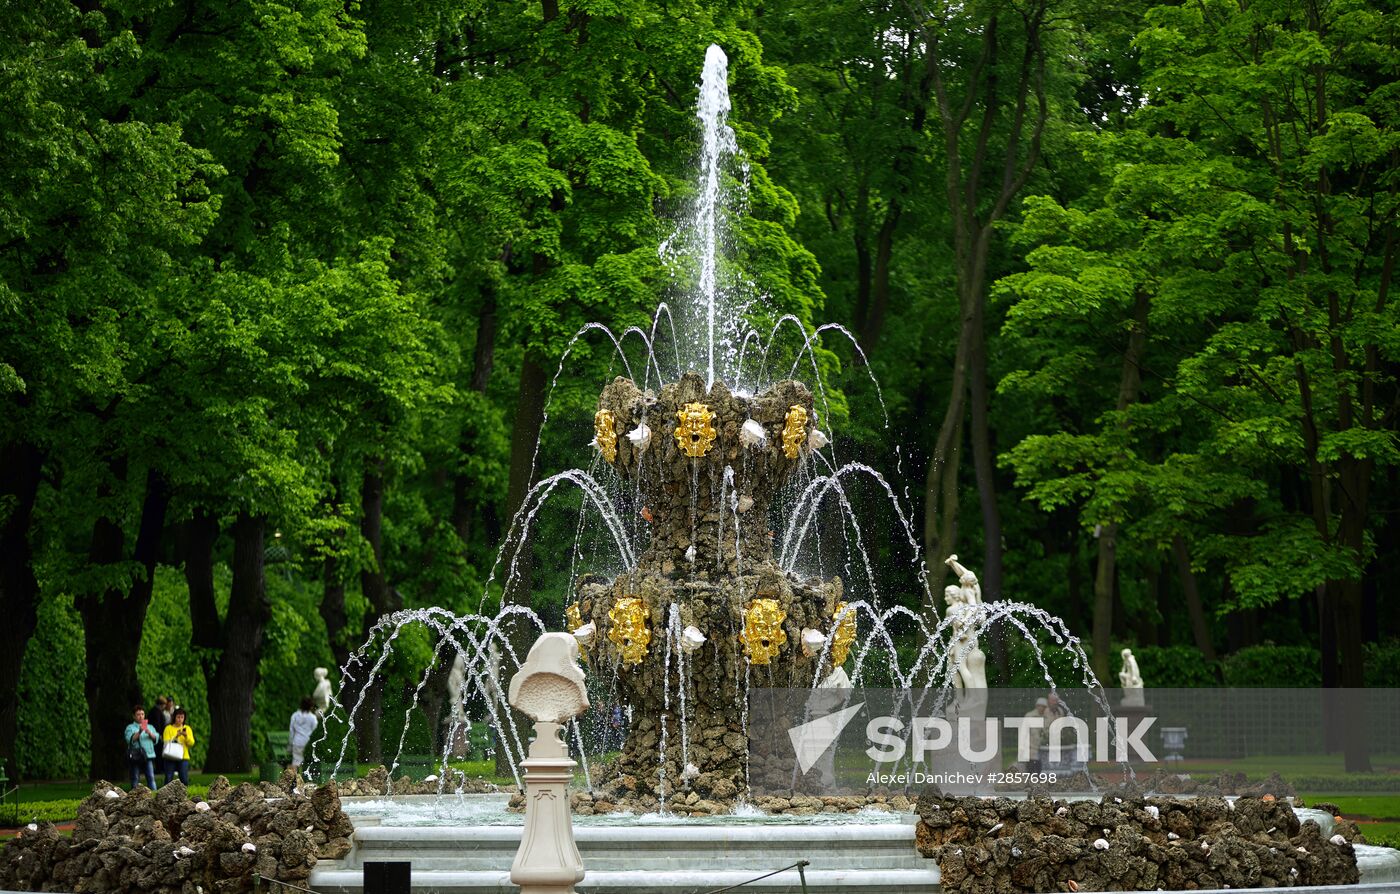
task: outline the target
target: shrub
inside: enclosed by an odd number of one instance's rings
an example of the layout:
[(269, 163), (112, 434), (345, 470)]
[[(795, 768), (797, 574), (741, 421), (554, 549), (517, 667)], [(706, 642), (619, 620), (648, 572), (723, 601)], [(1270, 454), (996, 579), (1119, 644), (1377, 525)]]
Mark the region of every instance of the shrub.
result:
[(1365, 683), (1367, 687), (1388, 688), (1400, 687), (1400, 640), (1393, 639), (1378, 643), (1368, 643), (1365, 647)]
[(1308, 646), (1280, 646), (1268, 644), (1243, 648), (1223, 659), (1224, 678), (1226, 685), (1234, 687), (1279, 688), (1304, 688), (1321, 686), (1321, 659), (1318, 650)]
[[(1189, 688), (1218, 686), (1220, 681), (1218, 665), (1207, 662), (1195, 647), (1178, 645), (1166, 647), (1144, 646), (1133, 650), (1145, 685), (1150, 688)], [(1115, 655), (1112, 664), (1117, 670), (1121, 665), (1121, 660)], [(1111, 681), (1105, 681), (1107, 685), (1115, 686), (1119, 683), (1116, 677)]]
[[(70, 595), (44, 597), (38, 608), (38, 627), (25, 652), (19, 684), (15, 772), (19, 779), (84, 777), (88, 773), (90, 740), (85, 689), (85, 651), (82, 622)], [(112, 748), (121, 748), (119, 730), (112, 734)]]

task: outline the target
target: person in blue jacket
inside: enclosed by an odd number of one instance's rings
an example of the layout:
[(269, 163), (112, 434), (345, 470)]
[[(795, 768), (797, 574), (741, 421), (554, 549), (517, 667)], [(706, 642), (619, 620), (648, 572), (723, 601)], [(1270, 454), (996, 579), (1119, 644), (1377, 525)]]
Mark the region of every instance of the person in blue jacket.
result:
[(154, 792), (156, 787), (153, 762), (155, 757), (157, 745), (161, 737), (147, 720), (144, 708), (138, 705), (133, 710), (133, 722), (126, 727), (124, 735), (130, 779), (130, 786), (134, 789), (143, 773), (147, 787)]

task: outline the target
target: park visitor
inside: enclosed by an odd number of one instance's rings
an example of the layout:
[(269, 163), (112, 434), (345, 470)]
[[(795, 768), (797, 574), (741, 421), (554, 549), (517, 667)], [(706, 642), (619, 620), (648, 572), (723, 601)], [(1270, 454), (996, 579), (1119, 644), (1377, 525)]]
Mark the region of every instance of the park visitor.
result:
[(183, 784), (189, 785), (189, 771), (191, 750), (194, 743), (194, 733), (187, 723), (187, 715), (184, 707), (175, 707), (171, 723), (167, 725), (163, 733), (164, 745), (162, 751), (165, 761), (165, 782), (169, 783), (177, 774)]
[(159, 737), (148, 721), (143, 707), (137, 706), (133, 710), (133, 721), (126, 727), (124, 736), (131, 789), (135, 788), (142, 775), (148, 788), (154, 791), (156, 787), (153, 762)]
[(318, 720), (313, 699), (308, 697), (302, 699), (299, 710), (291, 716), (289, 724), (289, 738), (291, 753), (291, 767), (298, 768), (303, 762), (303, 753), (318, 725)]
[[(174, 706), (173, 702), (168, 702), (165, 696), (158, 696), (153, 705), (146, 713), (147, 721), (158, 737), (158, 741), (163, 740), (163, 732), (170, 720), (170, 711)], [(162, 755), (157, 751), (154, 761), (154, 769), (157, 776), (164, 775), (164, 765)]]

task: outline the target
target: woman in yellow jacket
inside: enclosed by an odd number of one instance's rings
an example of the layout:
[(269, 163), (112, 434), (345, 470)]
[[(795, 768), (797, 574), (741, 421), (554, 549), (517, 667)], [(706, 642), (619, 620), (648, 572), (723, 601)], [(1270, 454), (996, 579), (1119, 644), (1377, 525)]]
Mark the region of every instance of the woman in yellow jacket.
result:
[[(165, 767), (165, 783), (169, 784), (177, 774), (183, 784), (189, 785), (190, 756), (195, 739), (192, 729), (187, 725), (187, 715), (184, 707), (177, 707), (170, 723), (163, 729), (163, 752)], [(178, 746), (181, 757), (177, 759), (175, 746)]]

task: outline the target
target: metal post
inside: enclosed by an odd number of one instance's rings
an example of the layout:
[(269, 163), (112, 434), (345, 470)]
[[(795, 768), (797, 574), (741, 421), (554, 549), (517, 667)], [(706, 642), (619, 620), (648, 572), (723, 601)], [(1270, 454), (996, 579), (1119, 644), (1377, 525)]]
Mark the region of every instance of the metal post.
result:
[(363, 894), (410, 894), (411, 884), (411, 862), (368, 862), (364, 863), (363, 884)]
[(797, 863), (796, 867), (798, 871), (801, 887), (803, 894), (807, 894), (808, 890), (805, 878), (805, 868), (808, 864), (808, 861), (802, 860)]

